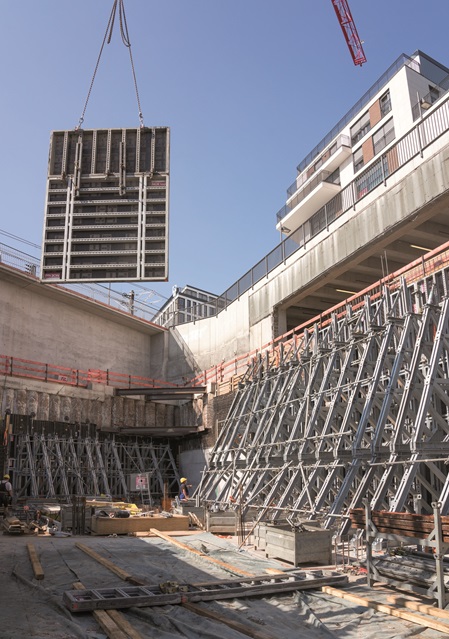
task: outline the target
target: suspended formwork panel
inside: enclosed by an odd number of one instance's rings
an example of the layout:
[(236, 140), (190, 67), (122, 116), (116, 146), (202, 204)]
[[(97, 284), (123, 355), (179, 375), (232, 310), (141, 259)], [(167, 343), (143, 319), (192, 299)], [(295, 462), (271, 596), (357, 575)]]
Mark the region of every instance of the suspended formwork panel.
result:
[(41, 276), (44, 281), (75, 282), (80, 280), (97, 281), (166, 281), (168, 277), (169, 164), (169, 129), (165, 127), (143, 127), (136, 129), (109, 129), (54, 131), (51, 136), (49, 158)]
[(445, 270), (408, 288), (405, 283), (384, 286), (357, 304), (349, 305), (324, 324), (316, 324), (302, 334), (253, 360), (239, 389), (213, 450), (199, 489), (200, 497), (208, 504), (229, 507), (237, 503), (248, 518), (274, 521), (292, 517), (321, 520), (328, 527), (336, 527), (342, 532), (349, 529), (349, 509), (362, 506), (362, 500), (367, 497), (373, 510), (386, 510), (431, 513), (434, 501), (440, 503), (443, 515), (449, 512), (449, 325), (448, 275)]

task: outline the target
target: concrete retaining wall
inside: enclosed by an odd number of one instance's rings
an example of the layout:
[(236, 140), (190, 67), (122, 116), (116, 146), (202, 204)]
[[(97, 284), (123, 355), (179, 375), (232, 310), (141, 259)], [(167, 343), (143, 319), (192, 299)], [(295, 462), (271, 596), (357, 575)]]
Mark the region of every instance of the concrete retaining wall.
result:
[[(1, 331), (0, 354), (83, 370), (98, 369), (139, 376), (150, 377), (152, 352), (151, 345), (151, 336), (165, 332), (161, 328), (84, 298), (40, 282), (32, 277), (0, 264), (0, 319)], [(155, 371), (161, 366), (153, 366)]]

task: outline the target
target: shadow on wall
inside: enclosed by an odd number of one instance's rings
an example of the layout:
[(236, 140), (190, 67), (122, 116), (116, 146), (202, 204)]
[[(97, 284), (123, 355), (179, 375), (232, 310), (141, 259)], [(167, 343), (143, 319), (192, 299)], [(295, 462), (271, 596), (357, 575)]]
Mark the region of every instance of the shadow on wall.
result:
[(179, 453), (179, 469), (180, 475), (187, 478), (189, 484), (193, 484), (190, 490), (190, 495), (193, 495), (201, 480), (201, 474), (209, 460), (209, 450), (199, 449), (194, 450), (187, 450)]
[(175, 327), (169, 329), (169, 331), (161, 335), (152, 336), (151, 341), (151, 351), (150, 376), (157, 379), (163, 379), (169, 382), (180, 383), (187, 382), (201, 372), (196, 362), (194, 355)]

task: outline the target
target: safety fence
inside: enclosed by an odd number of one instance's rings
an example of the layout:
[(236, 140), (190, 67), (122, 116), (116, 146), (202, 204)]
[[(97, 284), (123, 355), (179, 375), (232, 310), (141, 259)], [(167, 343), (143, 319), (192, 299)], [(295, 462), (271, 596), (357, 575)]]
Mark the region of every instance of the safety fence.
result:
[(65, 367), (52, 364), (14, 357), (7, 355), (0, 355), (0, 371), (3, 375), (33, 379), (46, 382), (53, 382), (65, 385), (83, 387), (87, 388), (91, 383), (96, 383), (119, 388), (159, 388), (179, 386), (162, 380), (132, 375), (124, 374), (107, 370), (93, 369), (84, 370)]

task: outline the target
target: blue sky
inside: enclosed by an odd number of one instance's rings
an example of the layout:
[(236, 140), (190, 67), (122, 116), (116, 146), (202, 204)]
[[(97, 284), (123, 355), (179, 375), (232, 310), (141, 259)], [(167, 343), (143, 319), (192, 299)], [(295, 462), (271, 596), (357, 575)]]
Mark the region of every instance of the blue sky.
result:
[[(170, 296), (172, 286), (190, 284), (215, 293), (221, 293), (280, 242), (275, 226), (276, 212), (285, 204), (286, 190), (295, 178), (297, 165), (402, 52), (410, 55), (418, 48), (449, 67), (448, 23), (449, 4), (448, 0), (406, 0), (350, 0), (350, 6), (368, 61), (362, 68), (354, 66), (330, 0), (189, 0), (124, 0), (144, 120), (147, 125), (171, 127), (170, 282), (147, 284), (161, 296)], [(50, 131), (73, 128), (78, 124), (113, 3), (109, 0), (2, 0), (2, 37), (0, 41), (2, 99), (0, 105), (2, 132), (0, 163), (1, 213), (0, 229), (40, 246), (42, 235)], [(112, 41), (105, 47), (85, 117), (84, 128), (139, 127), (139, 118), (128, 53), (120, 40), (117, 20)], [(0, 234), (0, 241), (39, 257), (39, 250)]]

